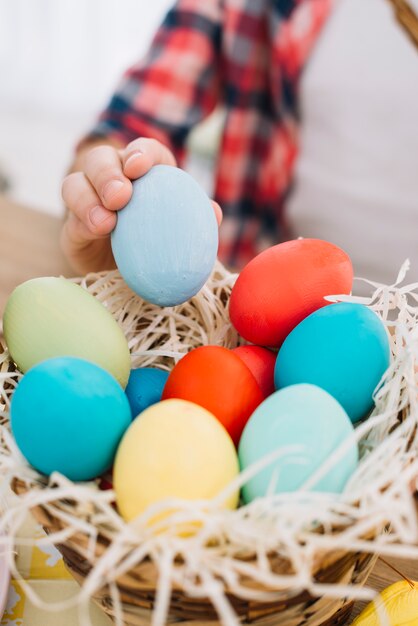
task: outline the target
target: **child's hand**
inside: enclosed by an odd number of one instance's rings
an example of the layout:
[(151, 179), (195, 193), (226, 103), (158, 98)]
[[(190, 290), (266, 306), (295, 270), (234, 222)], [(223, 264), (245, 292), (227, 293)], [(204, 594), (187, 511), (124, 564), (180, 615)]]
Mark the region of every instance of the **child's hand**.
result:
[[(124, 207), (130, 199), (132, 192), (132, 185), (131, 181), (142, 176), (157, 164), (176, 165), (175, 158), (168, 148), (155, 139), (139, 138), (121, 150), (109, 145), (99, 145), (85, 151), (77, 159), (73, 172), (64, 179), (62, 187), (62, 197), (69, 211), (67, 219), (62, 229), (61, 240), (62, 249), (71, 264), (76, 271), (83, 274), (89, 271), (98, 271), (115, 267), (110, 242), (110, 234), (116, 224), (116, 211)], [(222, 216), (220, 207), (213, 202), (219, 224)]]

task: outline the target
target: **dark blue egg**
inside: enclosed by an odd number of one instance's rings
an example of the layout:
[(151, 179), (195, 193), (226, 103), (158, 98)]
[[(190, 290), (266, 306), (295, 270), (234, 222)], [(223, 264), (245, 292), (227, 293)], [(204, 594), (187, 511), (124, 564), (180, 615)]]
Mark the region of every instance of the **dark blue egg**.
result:
[(373, 406), (373, 392), (390, 364), (390, 351), (388, 334), (382, 322), (374, 312), (365, 306), (351, 303), (337, 303), (319, 309), (303, 320), (286, 338), (278, 354), (275, 369), (275, 384), (277, 389), (300, 383), (308, 383), (319, 386), (330, 394), (343, 406), (353, 423), (366, 416)]
[(160, 401), (165, 384), (169, 375), (169, 372), (154, 368), (140, 368), (131, 370), (127, 387), (125, 391), (130, 405), (133, 419), (148, 407)]
[(212, 271), (216, 258), (218, 246), (218, 227), (213, 207), (206, 193), (190, 175), (178, 168), (157, 164), (146, 174), (133, 182), (133, 193), (130, 201), (118, 214), (117, 224), (111, 236), (112, 249), (116, 263), (126, 283), (140, 296), (147, 301), (162, 306), (173, 306), (187, 301), (202, 288)]

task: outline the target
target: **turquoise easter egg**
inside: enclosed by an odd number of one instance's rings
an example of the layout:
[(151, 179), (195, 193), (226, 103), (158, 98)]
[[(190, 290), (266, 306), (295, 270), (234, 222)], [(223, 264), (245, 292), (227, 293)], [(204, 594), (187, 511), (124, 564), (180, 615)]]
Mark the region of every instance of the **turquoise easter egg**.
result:
[(362, 305), (349, 303), (338, 303), (320, 309), (308, 316), (288, 335), (279, 352), (275, 368), (275, 381), (276, 389), (299, 383), (310, 383), (320, 387), (327, 391), (340, 402), (354, 423), (365, 416), (373, 407), (373, 392), (390, 364), (390, 349), (387, 331), (381, 321), (374, 312)]
[[(354, 428), (346, 413), (339, 403), (326, 392), (318, 387), (308, 384), (300, 384), (287, 387), (272, 394), (256, 409), (244, 429), (239, 446), (239, 458), (241, 470), (246, 469), (270, 453), (291, 446), (298, 446), (297, 450), (289, 451), (260, 471), (244, 485), (242, 492), (243, 499), (247, 503), (272, 491), (273, 493), (290, 492), (298, 490), (345, 440), (353, 434)], [(353, 440), (348, 449), (343, 455), (310, 489), (331, 493), (342, 492), (347, 481), (356, 468), (358, 460), (357, 443)]]
[(156, 368), (138, 368), (131, 371), (128, 384), (125, 390), (131, 409), (133, 419), (150, 406), (160, 401), (164, 387), (170, 373)]
[(214, 210), (208, 196), (192, 177), (178, 168), (157, 164), (146, 174), (133, 182), (133, 193), (130, 201), (118, 214), (117, 224), (111, 236), (112, 249), (116, 263), (126, 283), (143, 299), (161, 306), (170, 306), (186, 302), (201, 289), (211, 273), (216, 259), (218, 244), (218, 229)]
[(128, 401), (119, 383), (105, 370), (90, 362), (73, 357), (47, 359), (29, 370), (20, 382), (12, 397), (11, 408), (11, 429), (19, 449), (28, 462), (41, 473), (48, 475), (56, 471), (75, 481), (83, 481), (93, 479), (111, 468), (119, 442), (131, 422), (131, 414)]

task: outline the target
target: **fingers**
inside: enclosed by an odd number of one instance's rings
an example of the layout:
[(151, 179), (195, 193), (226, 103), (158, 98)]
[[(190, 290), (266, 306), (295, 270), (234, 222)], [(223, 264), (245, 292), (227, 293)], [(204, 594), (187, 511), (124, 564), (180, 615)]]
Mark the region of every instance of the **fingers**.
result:
[(100, 199), (100, 204), (110, 210), (116, 210), (120, 209), (126, 205), (130, 198), (132, 193), (132, 184), (128, 177), (124, 176), (122, 169), (122, 163), (118, 151), (112, 147), (104, 145), (96, 147), (89, 151), (85, 158), (85, 162), (84, 173), (90, 183)]
[(176, 162), (174, 156), (168, 148), (155, 139), (145, 138), (140, 138), (130, 143), (124, 150), (116, 151), (112, 146), (99, 146), (93, 149), (86, 155), (84, 173), (99, 197), (101, 205), (110, 210), (117, 210), (123, 208), (130, 199), (132, 192), (131, 180), (138, 178), (150, 170), (153, 165), (160, 164), (175, 166)]
[[(116, 216), (110, 212), (123, 208), (130, 199), (132, 192), (132, 184), (130, 179), (138, 178), (147, 172), (155, 164), (176, 165), (175, 158), (167, 147), (156, 140), (147, 138), (140, 138), (130, 143), (124, 150), (117, 151), (114, 147), (104, 145), (93, 148), (86, 154), (84, 164), (84, 172), (76, 172), (67, 176), (63, 183), (62, 194), (65, 203), (72, 213), (77, 216), (85, 228), (75, 224), (71, 226), (71, 230), (77, 231), (77, 237), (85, 236), (85, 240), (90, 240), (109, 234), (116, 224)], [(126, 177), (122, 170), (125, 169)]]
[[(67, 176), (64, 180), (62, 188), (62, 196), (65, 204), (84, 226), (84, 228), (74, 224), (73, 228), (77, 230), (79, 236), (83, 235), (85, 240), (90, 240), (110, 234), (116, 224), (115, 210), (118, 198), (125, 205), (129, 198), (125, 202), (124, 195), (124, 181), (113, 178), (119, 175), (121, 165), (116, 151), (106, 145), (93, 150), (86, 160), (86, 173), (80, 172), (75, 172)], [(138, 170), (163, 161), (167, 164), (174, 163), (174, 158), (170, 151), (157, 141), (145, 139), (140, 139), (131, 143), (124, 152), (122, 159), (125, 163), (124, 168), (128, 166)], [(109, 189), (115, 190), (115, 181), (120, 183), (113, 197), (113, 210), (106, 207), (105, 196), (109, 205)], [(218, 203), (212, 202), (218, 224), (222, 222), (222, 211)], [(138, 157), (138, 145), (149, 152), (141, 152)], [(98, 189), (102, 189), (101, 197)], [(126, 187), (128, 191), (130, 197), (130, 189)]]
[[(141, 177), (155, 165), (160, 164), (176, 166), (176, 161), (174, 156), (168, 148), (157, 140), (148, 138), (138, 138), (130, 143), (125, 149), (120, 151), (123, 171), (126, 176), (131, 179), (135, 179)], [(218, 225), (222, 223), (222, 210), (217, 202), (212, 201)]]
[(75, 241), (88, 241), (106, 236), (112, 231), (116, 224), (116, 216), (115, 212), (107, 209), (103, 206), (98, 195), (85, 175), (81, 172), (76, 172), (69, 175), (64, 179), (62, 189), (62, 195), (64, 202), (73, 216), (78, 219), (69, 221), (70, 234)]
[[(130, 143), (125, 149), (120, 150), (108, 145), (102, 145), (92, 148), (83, 156), (82, 171), (77, 171), (65, 177), (62, 188), (62, 197), (70, 212), (62, 230), (61, 242), (63, 250), (73, 267), (83, 272), (114, 267), (114, 261), (111, 249), (109, 236), (116, 225), (117, 217), (116, 212), (127, 204), (132, 194), (132, 180), (139, 178), (145, 174), (155, 165), (162, 164), (176, 167), (176, 159), (169, 149), (158, 141), (150, 138), (140, 138)], [(212, 202), (218, 224), (222, 222), (222, 212), (217, 202)]]
[(115, 264), (110, 244), (109, 237), (91, 239), (91, 233), (83, 223), (72, 213), (70, 213), (61, 231), (61, 235), (60, 239), (61, 247), (67, 259), (75, 271), (80, 274), (84, 274), (91, 271), (100, 271), (106, 269), (115, 269)]
[(214, 209), (216, 218), (219, 227), (221, 225), (223, 217), (223, 213), (221, 208), (219, 204), (215, 201), (212, 200), (212, 205)]
[(174, 156), (168, 148), (157, 140), (149, 138), (140, 138), (133, 141), (123, 150), (119, 152), (122, 163), (123, 172), (128, 178), (133, 179), (139, 178), (149, 171), (155, 165), (160, 164), (176, 166), (176, 161)]

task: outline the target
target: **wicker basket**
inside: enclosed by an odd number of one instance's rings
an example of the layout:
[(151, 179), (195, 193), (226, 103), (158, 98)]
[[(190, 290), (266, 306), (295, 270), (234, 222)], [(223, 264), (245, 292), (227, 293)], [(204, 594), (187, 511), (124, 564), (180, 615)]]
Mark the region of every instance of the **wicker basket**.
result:
[[(247, 602), (228, 593), (229, 600), (243, 623), (252, 623), (262, 626), (322, 626), (347, 624), (354, 602), (346, 599), (314, 598), (306, 591), (295, 595), (283, 593), (279, 599), (271, 603)], [(150, 623), (158, 579), (158, 571), (151, 561), (147, 560), (142, 562), (119, 580), (118, 584), (123, 603), (124, 623), (130, 626), (142, 626)], [(375, 555), (353, 552), (323, 554), (317, 561), (313, 575), (320, 583), (351, 583), (360, 585), (365, 583), (377, 559)], [(199, 599), (189, 598), (179, 589), (174, 589), (172, 596), (167, 623), (179, 622), (196, 626), (214, 626), (220, 624), (216, 611), (208, 598)], [(88, 556), (88, 537), (78, 534), (64, 544), (57, 545), (66, 565), (78, 582), (83, 583), (91, 568)], [(49, 534), (62, 530), (63, 524), (50, 508), (38, 507), (32, 511), (36, 519)], [(92, 598), (110, 617), (114, 616), (111, 597), (108, 589), (104, 588)], [(272, 556), (272, 569), (277, 573), (286, 575), (292, 571), (288, 561)], [(109, 538), (100, 533), (98, 540), (96, 553), (99, 557), (109, 545)], [(14, 484), (14, 489), (17, 494), (27, 493), (28, 485), (17, 480)], [(71, 503), (56, 502), (55, 507), (66, 512)]]
[[(238, 581), (240, 588), (249, 590), (249, 599), (238, 593), (219, 577), (215, 576), (216, 583), (222, 587), (227, 606), (233, 609), (227, 619), (218, 617), (222, 612), (211, 597), (187, 593), (181, 585), (173, 582), (165, 611), (154, 624), (179, 622), (196, 626), (232, 623), (252, 623), (262, 625), (311, 626), (347, 624), (354, 602), (354, 594), (330, 592), (332, 585), (342, 585), (345, 590), (352, 585), (360, 587), (364, 584), (382, 547), (378, 541), (384, 531), (388, 533), (391, 522), (390, 513), (386, 519), (381, 514), (375, 523), (371, 520), (353, 540), (353, 547), (335, 548), (317, 548), (313, 554), (310, 565), (311, 581), (329, 590), (321, 596), (308, 592), (308, 587), (286, 585), (274, 588), (250, 577), (243, 568)], [(133, 365), (166, 364), (179, 347), (186, 352), (190, 346), (202, 342), (201, 334), (189, 327), (184, 330), (181, 317), (193, 319), (193, 325), (206, 324), (204, 342), (221, 344), (230, 347), (237, 345), (238, 337), (228, 323), (227, 302), (235, 277), (219, 266), (210, 282), (191, 303), (175, 309), (176, 332), (187, 338), (188, 345), (179, 344), (173, 349), (173, 327), (168, 323), (166, 330), (150, 338), (146, 331), (149, 321), (156, 316), (156, 308), (141, 301), (124, 286), (117, 272), (91, 276), (78, 281), (106, 304), (125, 329), (133, 356)], [(97, 504), (78, 501), (69, 489), (65, 498), (57, 485), (59, 497), (54, 497), (54, 486), (33, 470), (7, 463), (13, 456), (3, 435), (0, 447), (0, 470), (3, 456), (3, 470), (16, 494), (24, 498), (38, 521), (53, 538), (69, 569), (80, 583), (87, 580), (94, 566), (114, 545), (117, 533), (110, 518), (96, 525)], [(161, 569), (148, 555), (136, 562), (128, 569), (92, 591), (91, 596), (108, 615), (126, 625), (141, 626), (150, 623), (157, 603)], [(417, 427), (410, 427), (400, 439), (403, 447), (401, 473), (405, 467), (405, 480), (400, 482), (397, 474), (399, 493), (405, 494), (405, 486), (418, 477), (418, 465), (414, 465), (418, 444)], [(294, 564), (285, 554), (273, 550), (265, 555), (270, 573), (283, 577), (295, 575)], [(320, 523), (314, 531), (317, 537), (336, 537), (353, 522), (346, 514), (344, 525), (338, 521), (327, 527)], [(0, 372), (10, 377), (3, 386), (3, 399), (8, 402), (16, 381), (13, 377), (14, 365), (3, 355)], [(384, 431), (387, 437), (408, 420), (409, 407), (404, 405), (404, 410), (387, 423)], [(91, 532), (78, 529), (67, 532), (73, 519), (82, 519), (97, 531), (93, 544)], [(233, 558), (245, 565), (256, 566), (255, 554), (244, 550), (241, 554), (234, 554)], [(385, 478), (378, 488), (379, 493), (386, 493), (397, 486)], [(182, 569), (182, 556), (176, 555), (172, 566)], [(396, 530), (392, 544), (398, 544), (402, 537)], [(418, 543), (418, 538), (412, 539), (413, 530), (409, 529), (410, 544)], [(264, 592), (264, 599), (254, 599), (254, 592)], [(42, 501), (42, 495), (48, 489), (52, 496)], [(7, 425), (7, 407), (3, 414), (3, 427)], [(121, 603), (115, 607), (115, 588)], [(387, 307), (387, 299), (384, 293), (381, 301)], [(354, 503), (351, 511), (355, 511), (358, 503)]]

